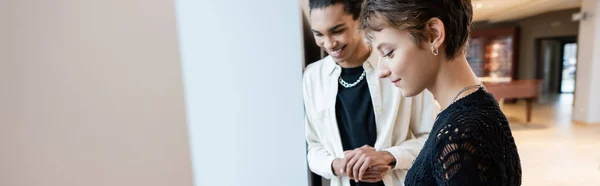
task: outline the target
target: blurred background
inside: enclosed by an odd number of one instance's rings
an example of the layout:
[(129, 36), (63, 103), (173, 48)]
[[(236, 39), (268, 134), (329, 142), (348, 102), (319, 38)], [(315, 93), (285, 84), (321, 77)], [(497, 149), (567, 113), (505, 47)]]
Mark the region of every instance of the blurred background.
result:
[[(109, 185), (180, 186), (219, 186), (258, 185), (314, 186), (327, 185), (327, 181), (310, 172), (306, 166), (301, 80), (303, 67), (327, 55), (315, 45), (308, 19), (308, 0), (213, 1), (205, 0), (149, 1), (127, 0), (0, 0), (0, 186), (105, 186)], [(600, 185), (600, 96), (600, 31), (600, 2), (596, 0), (473, 0), (474, 24), (467, 54), (471, 66), (502, 105), (503, 110), (509, 118), (521, 157), (523, 168), (523, 185)]]

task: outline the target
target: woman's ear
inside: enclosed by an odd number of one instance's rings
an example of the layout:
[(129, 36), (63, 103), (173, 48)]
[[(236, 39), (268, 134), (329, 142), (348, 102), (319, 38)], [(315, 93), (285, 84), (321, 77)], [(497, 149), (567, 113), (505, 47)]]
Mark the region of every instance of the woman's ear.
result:
[(439, 18), (433, 17), (435, 18), (432, 18), (428, 21), (426, 26), (428, 31), (429, 31), (429, 42), (433, 47), (438, 48), (444, 43), (445, 37), (445, 29), (444, 24)]

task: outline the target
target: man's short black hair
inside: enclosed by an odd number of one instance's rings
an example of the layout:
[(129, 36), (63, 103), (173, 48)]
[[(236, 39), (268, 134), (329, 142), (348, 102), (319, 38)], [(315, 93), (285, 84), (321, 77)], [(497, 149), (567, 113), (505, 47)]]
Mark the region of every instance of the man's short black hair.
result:
[(326, 8), (332, 6), (338, 3), (342, 3), (344, 5), (344, 9), (346, 13), (351, 14), (354, 20), (356, 20), (359, 18), (362, 4), (363, 4), (364, 0), (309, 0), (309, 5), (311, 12), (313, 9)]

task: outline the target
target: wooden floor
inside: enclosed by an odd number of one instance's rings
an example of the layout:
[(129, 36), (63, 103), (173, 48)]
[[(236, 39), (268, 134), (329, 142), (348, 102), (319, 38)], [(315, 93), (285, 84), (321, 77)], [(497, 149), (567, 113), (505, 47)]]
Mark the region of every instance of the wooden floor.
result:
[(509, 119), (521, 158), (523, 173), (523, 186), (549, 186), (553, 185), (560, 186), (567, 185), (580, 186), (600, 186), (600, 125), (592, 125), (574, 124), (571, 120), (571, 114), (573, 98), (573, 94), (562, 94), (564, 95), (544, 96), (534, 107), (532, 123), (525, 125), (525, 102), (519, 102), (515, 104), (504, 103), (503, 110)]

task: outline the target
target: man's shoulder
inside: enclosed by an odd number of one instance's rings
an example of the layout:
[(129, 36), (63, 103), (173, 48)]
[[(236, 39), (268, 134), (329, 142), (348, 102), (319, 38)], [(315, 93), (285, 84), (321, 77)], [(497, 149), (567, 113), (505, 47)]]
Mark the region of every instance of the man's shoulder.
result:
[(306, 66), (303, 76), (305, 81), (309, 80), (320, 79), (325, 73), (324, 69), (327, 63), (329, 63), (331, 59), (332, 60), (330, 56), (328, 56), (326, 57), (321, 59)]

